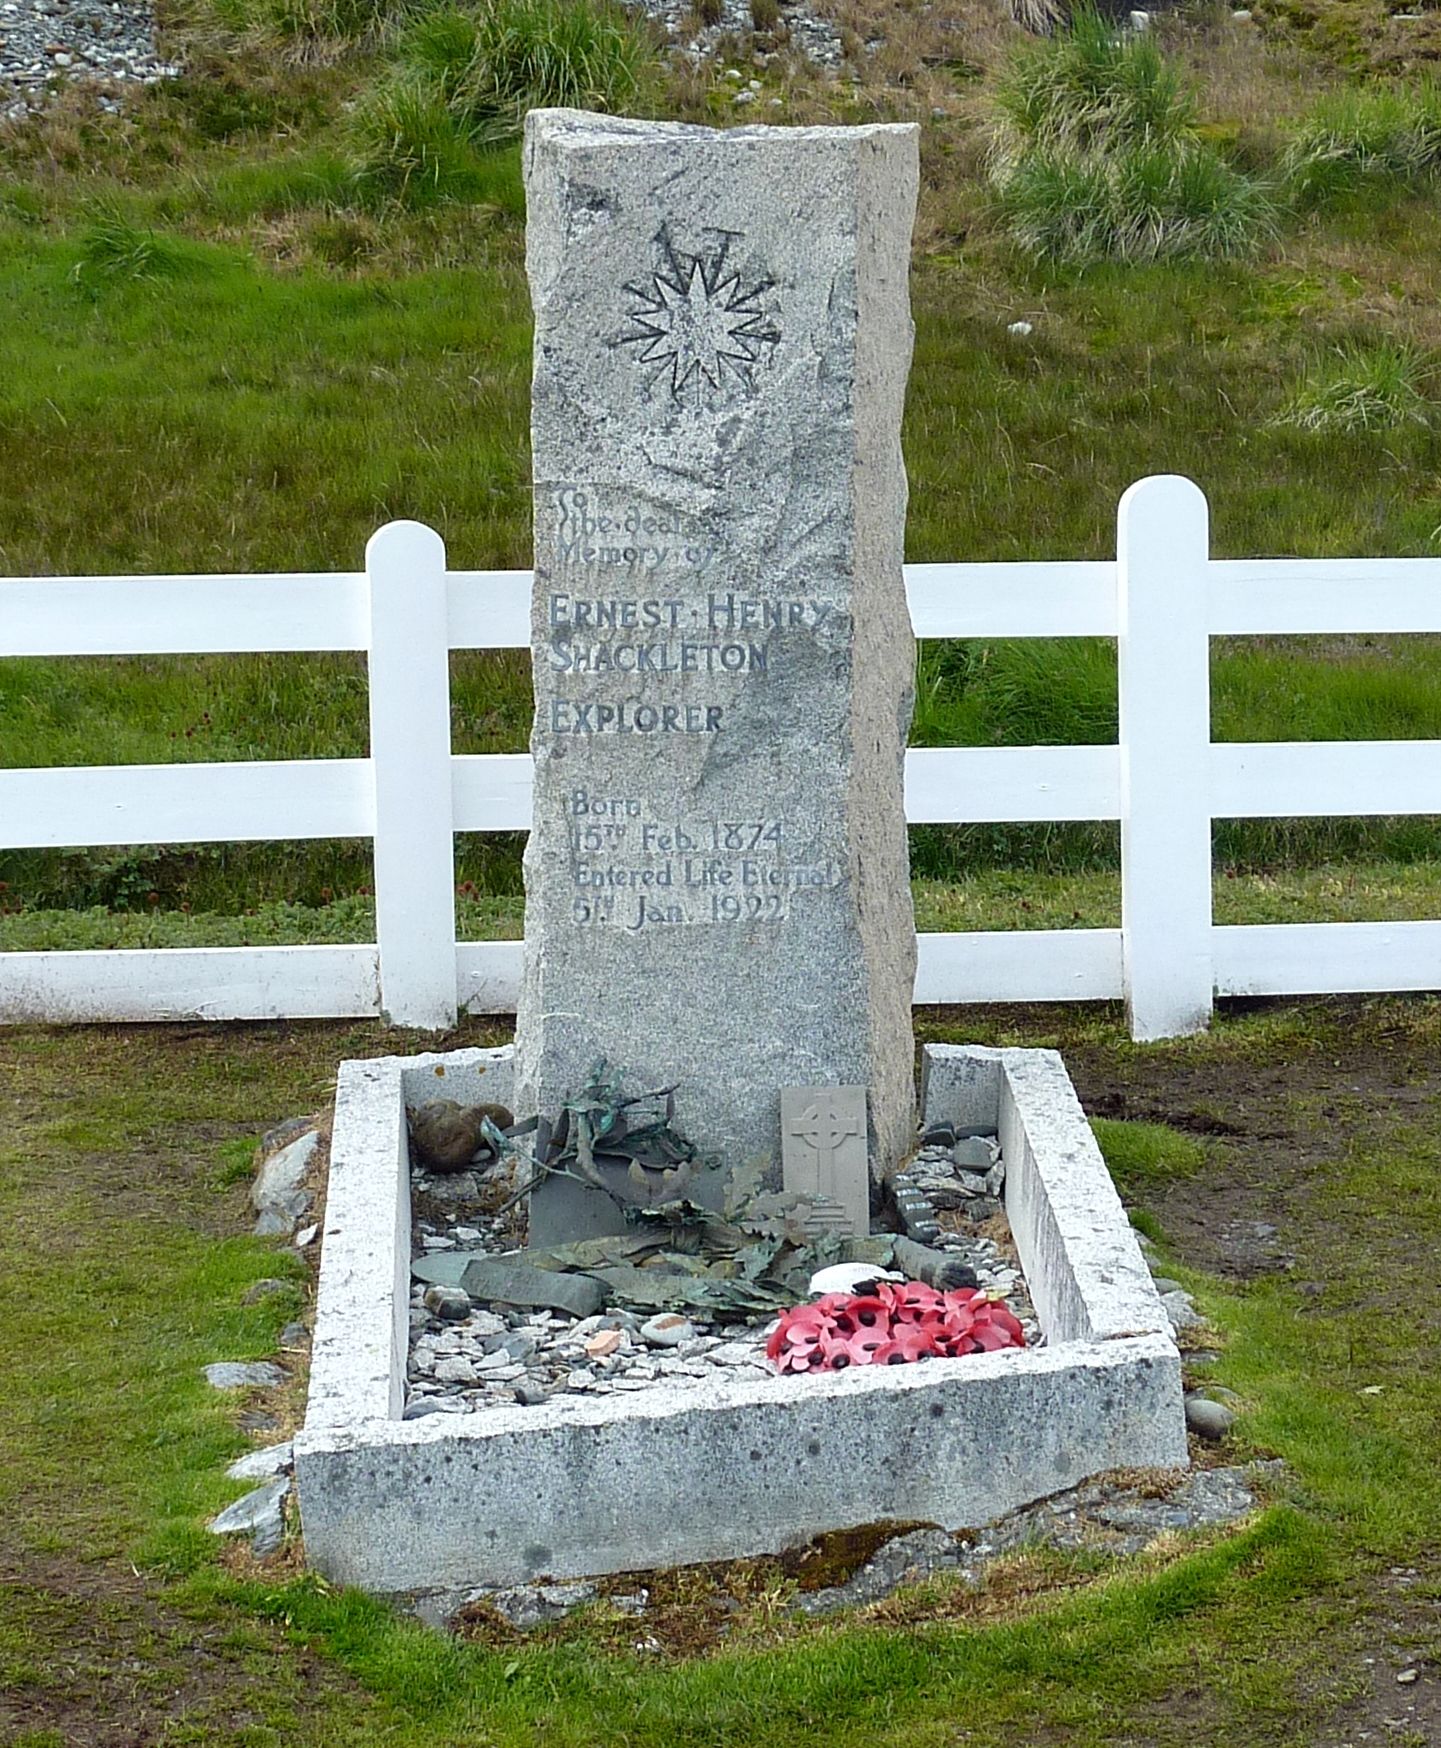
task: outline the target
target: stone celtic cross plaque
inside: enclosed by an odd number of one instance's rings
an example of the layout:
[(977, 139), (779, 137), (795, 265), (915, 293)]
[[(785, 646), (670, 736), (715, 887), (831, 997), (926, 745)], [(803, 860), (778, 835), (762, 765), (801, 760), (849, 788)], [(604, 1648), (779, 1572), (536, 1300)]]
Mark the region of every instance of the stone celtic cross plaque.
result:
[[(725, 1168), (764, 1154), (779, 1185), (781, 1087), (862, 1084), (870, 1089), (870, 1156), (885, 1169), (908, 1149), (913, 1121), (911, 1001), (915, 954), (901, 783), (915, 659), (902, 579), (905, 479), (899, 430), (912, 340), (906, 279), (917, 182), (917, 135), (912, 127), (702, 129), (546, 110), (526, 121), (527, 261), (534, 307), (534, 814), (526, 858), (526, 958), (517, 1034), (517, 1111), (552, 1113), (605, 1057), (632, 1092), (675, 1085), (678, 1124)], [(551, 1182), (532, 1197), (532, 1243), (613, 1228), (618, 1214), (595, 1192)]]
[(781, 1089), (781, 1119), (783, 1183), (784, 1192), (836, 1204), (843, 1214), (843, 1230), (856, 1236), (869, 1233), (870, 1178), (867, 1153), (867, 1089), (859, 1086), (824, 1086)]

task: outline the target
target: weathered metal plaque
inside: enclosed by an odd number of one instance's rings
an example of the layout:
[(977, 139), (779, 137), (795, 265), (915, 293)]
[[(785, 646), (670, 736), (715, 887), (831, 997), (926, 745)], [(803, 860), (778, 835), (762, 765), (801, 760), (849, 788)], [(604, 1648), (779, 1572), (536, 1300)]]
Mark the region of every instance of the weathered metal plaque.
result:
[(783, 1181), (784, 1192), (837, 1204), (845, 1213), (845, 1230), (860, 1236), (869, 1232), (870, 1181), (867, 1138), (867, 1089), (858, 1085), (781, 1089), (781, 1113)]

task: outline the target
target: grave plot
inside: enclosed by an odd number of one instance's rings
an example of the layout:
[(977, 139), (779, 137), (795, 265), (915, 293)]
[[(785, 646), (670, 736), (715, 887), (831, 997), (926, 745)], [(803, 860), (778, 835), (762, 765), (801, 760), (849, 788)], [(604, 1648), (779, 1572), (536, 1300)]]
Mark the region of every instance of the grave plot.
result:
[[(797, 1223), (800, 1210), (831, 1205), (822, 1193), (810, 1204), (759, 1196), (728, 1220), (694, 1218), (678, 1233), (659, 1220), (623, 1235), (541, 1253), (525, 1251), (523, 1188), (530, 1156), (479, 1141), (477, 1170), (467, 1151), (480, 1128), (453, 1099), (416, 1110), (411, 1121), (412, 1275), (409, 1352), (404, 1418), (542, 1403), (558, 1392), (606, 1394), (657, 1388), (682, 1395), (700, 1381), (737, 1368), (774, 1377), (777, 1367), (765, 1350), (785, 1311), (819, 1293), (850, 1295), (870, 1280), (896, 1282), (924, 1267), (953, 1287), (1003, 1305), (1016, 1315), (1025, 1346), (1043, 1343), (1000, 1201), (1005, 1177), (998, 1139), (984, 1133), (958, 1137), (950, 1124), (931, 1128), (885, 1209), (894, 1235), (881, 1226), (865, 1246)], [(888, 1320), (885, 1308), (860, 1307), (870, 1327), (809, 1357), (808, 1370), (871, 1362)], [(933, 1345), (922, 1332), (911, 1335), (922, 1353)], [(826, 1174), (810, 1186), (818, 1193), (833, 1187)]]
[[(526, 955), (514, 1050), (346, 1064), (339, 1085), (307, 1422), (294, 1451), (308, 1554), (326, 1575), (397, 1593), (581, 1576), (769, 1552), (831, 1530), (888, 1522), (977, 1525), (1108, 1468), (1185, 1463), (1179, 1360), (1166, 1317), (1059, 1060), (1045, 1052), (930, 1051), (918, 1154), (911, 1013), (916, 957), (902, 785), (915, 656), (902, 579), (906, 483), (899, 436), (911, 342), (906, 265), (919, 175), (914, 128), (706, 130), (542, 110), (526, 124), (527, 262), (535, 311), (534, 808), (526, 855)], [(436, 1223), (434, 1184), (413, 1208), (410, 1135), (443, 1130), (445, 1102), (520, 1119), (459, 1136), (515, 1162), (513, 1193)], [(859, 1270), (807, 1309), (817, 1264)], [(504, 1216), (524, 1201), (526, 1249)], [(1000, 1158), (960, 1150), (993, 1135)]]
[(308, 1557), (326, 1575), (391, 1594), (572, 1577), (768, 1552), (837, 1528), (889, 1521), (974, 1526), (1115, 1467), (1178, 1467), (1187, 1462), (1179, 1359), (1168, 1320), (1059, 1058), (1052, 1052), (933, 1046), (926, 1051), (925, 1123), (996, 1129), (1006, 1165), (1005, 1204), (1044, 1345), (987, 1354), (785, 1376), (721, 1365), (675, 1389), (658, 1377), (639, 1390), (563, 1391), (534, 1406), (511, 1403), (404, 1420), (410, 1343), (412, 1229), (406, 1107), (440, 1099), (507, 1104), (514, 1084), (510, 1050), (347, 1063), (339, 1085), (307, 1419), (294, 1447)]

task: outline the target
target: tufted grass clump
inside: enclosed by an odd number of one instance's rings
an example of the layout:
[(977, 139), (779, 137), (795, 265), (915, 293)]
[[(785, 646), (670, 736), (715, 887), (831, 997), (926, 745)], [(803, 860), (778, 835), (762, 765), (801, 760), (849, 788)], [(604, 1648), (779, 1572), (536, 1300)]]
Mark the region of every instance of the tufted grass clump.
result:
[(1214, 151), (1199, 145), (1141, 143), (1110, 150), (1083, 151), (1058, 143), (1023, 152), (997, 180), (997, 206), (1017, 243), (1033, 256), (1078, 265), (1099, 260), (1128, 262), (1228, 258), (1247, 255), (1277, 231), (1276, 206), (1263, 184), (1231, 166)]
[(527, 109), (557, 105), (612, 112), (635, 107), (657, 58), (647, 30), (607, 0), (493, 0), (479, 8), (445, 5), (419, 15), (401, 38), (392, 75), (376, 89), (356, 115), (360, 178), (414, 202), (468, 197), (478, 178), (484, 180), (480, 157), (519, 136)]
[(1433, 408), (1423, 389), (1428, 373), (1424, 360), (1410, 347), (1393, 341), (1339, 346), (1318, 363), (1272, 423), (1318, 434), (1359, 434), (1430, 424)]
[(990, 174), (998, 213), (1019, 246), (1035, 257), (1070, 263), (1228, 258), (1251, 253), (1278, 230), (1278, 207), (1266, 183), (1230, 164), (1200, 133), (1195, 95), (1147, 32), (1123, 33), (1092, 9), (1080, 8), (1073, 15), (1069, 31), (1019, 52), (999, 84)]
[(449, 104), (444, 86), (407, 67), (367, 95), (354, 116), (354, 130), (359, 143), (356, 162), (357, 180), (367, 190), (392, 196), (419, 208), (442, 200), (474, 200), (480, 171), (477, 149), (460, 115)]
[(79, 256), (72, 273), (77, 284), (94, 297), (104, 287), (127, 283), (150, 283), (187, 277), (206, 271), (204, 253), (178, 238), (133, 224), (117, 212), (101, 211), (82, 235)]
[(1076, 7), (1068, 30), (1017, 53), (1000, 79), (996, 98), (1003, 125), (1020, 142), (1080, 149), (1102, 148), (1117, 142), (1165, 144), (1193, 136), (1196, 124), (1196, 106), (1193, 94), (1147, 32), (1124, 33), (1091, 7)]
[(531, 107), (562, 106), (616, 112), (628, 107), (637, 96), (655, 52), (647, 32), (619, 8), (600, 0), (496, 0), (476, 14), (476, 48), (460, 85), (459, 97), (478, 129), (509, 135), (519, 133), (525, 111)]
[(1326, 93), (1298, 125), (1286, 155), (1285, 169), (1299, 200), (1311, 206), (1354, 191), (1370, 177), (1413, 183), (1441, 169), (1441, 84), (1429, 77), (1415, 85), (1370, 85), (1345, 87)]
[(302, 51), (313, 45), (339, 45), (368, 44), (378, 40), (404, 10), (409, 0), (210, 0), (205, 10), (229, 32), (273, 45), (277, 39), (288, 47)]

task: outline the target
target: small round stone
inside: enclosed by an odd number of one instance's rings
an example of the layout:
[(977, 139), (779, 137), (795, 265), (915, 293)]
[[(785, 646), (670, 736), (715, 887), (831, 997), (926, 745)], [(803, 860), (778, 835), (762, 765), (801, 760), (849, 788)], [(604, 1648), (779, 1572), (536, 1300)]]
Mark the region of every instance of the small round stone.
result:
[(471, 1309), (471, 1302), (468, 1295), (461, 1288), (437, 1285), (429, 1288), (424, 1295), (424, 1306), (434, 1315), (444, 1321), (460, 1322), (467, 1318)]
[(641, 1327), (640, 1334), (648, 1345), (666, 1348), (677, 1347), (683, 1342), (694, 1338), (697, 1332), (690, 1320), (676, 1313), (662, 1313), (646, 1321)]
[(1185, 1397), (1185, 1418), (1188, 1429), (1204, 1439), (1215, 1442), (1224, 1438), (1233, 1426), (1235, 1417), (1229, 1408), (1202, 1395), (1195, 1394)]

